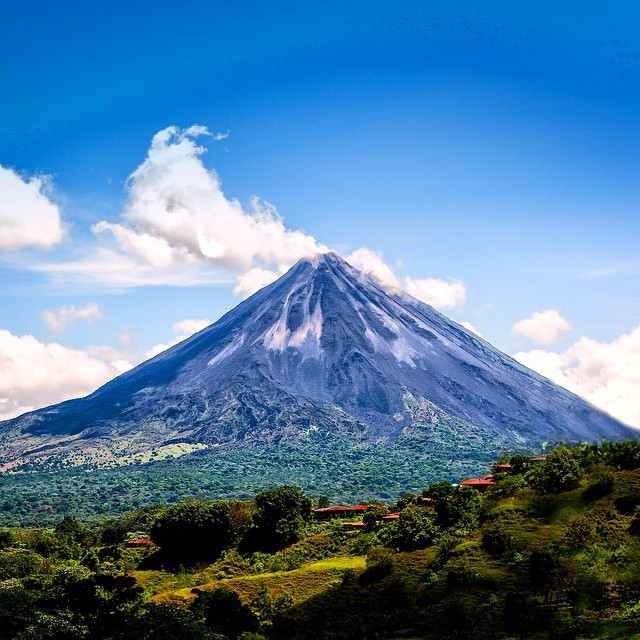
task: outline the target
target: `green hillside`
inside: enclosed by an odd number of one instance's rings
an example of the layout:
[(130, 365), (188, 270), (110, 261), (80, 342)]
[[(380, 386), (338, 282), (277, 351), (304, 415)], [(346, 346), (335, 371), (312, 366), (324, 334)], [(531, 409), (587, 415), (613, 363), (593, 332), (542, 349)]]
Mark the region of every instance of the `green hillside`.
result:
[[(520, 455), (501, 460), (484, 492), (442, 481), (385, 508), (373, 505), (347, 520), (363, 520), (363, 528), (348, 531), (339, 519), (320, 521), (309, 498), (291, 486), (263, 492), (250, 501), (183, 502), (171, 507), (150, 507), (88, 527), (67, 517), (52, 530), (4, 529), (0, 535), (0, 639), (225, 639), (418, 638), (429, 639), (640, 639), (640, 443), (630, 442), (600, 446), (560, 447), (540, 461)], [(399, 517), (383, 520), (392, 509)], [(134, 533), (141, 541), (125, 543)]]

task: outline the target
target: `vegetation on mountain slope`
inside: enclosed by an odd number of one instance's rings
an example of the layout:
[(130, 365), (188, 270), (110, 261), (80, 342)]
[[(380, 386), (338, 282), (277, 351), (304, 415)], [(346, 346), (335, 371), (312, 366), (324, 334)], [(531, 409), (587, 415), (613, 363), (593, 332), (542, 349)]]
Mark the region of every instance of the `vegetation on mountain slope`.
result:
[(58, 465), (29, 468), (23, 473), (0, 474), (0, 513), (6, 526), (52, 526), (67, 514), (92, 524), (108, 516), (117, 516), (152, 503), (172, 504), (190, 498), (209, 500), (225, 498), (251, 499), (258, 491), (278, 485), (293, 484), (312, 497), (327, 496), (335, 503), (352, 502), (359, 499), (389, 502), (406, 492), (418, 492), (433, 482), (443, 479), (454, 481), (462, 477), (486, 473), (494, 460), (505, 448), (478, 429), (476, 434), (455, 430), (455, 425), (436, 424), (419, 429), (412, 429), (401, 442), (391, 445), (355, 445), (350, 441), (325, 432), (311, 430), (297, 446), (283, 444), (222, 452), (204, 451), (179, 458), (125, 467), (97, 468), (91, 466), (68, 468)]

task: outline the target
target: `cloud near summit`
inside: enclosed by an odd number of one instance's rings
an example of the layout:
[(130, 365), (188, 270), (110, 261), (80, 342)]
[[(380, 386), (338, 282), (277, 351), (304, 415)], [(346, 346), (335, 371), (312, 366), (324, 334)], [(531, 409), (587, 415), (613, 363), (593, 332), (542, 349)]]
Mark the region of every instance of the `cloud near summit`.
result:
[(171, 126), (155, 135), (145, 160), (130, 176), (127, 185), (128, 197), (121, 222), (100, 222), (93, 227), (94, 233), (104, 242), (111, 243), (110, 249), (134, 259), (144, 267), (163, 272), (192, 267), (195, 273), (207, 265), (237, 274), (244, 274), (256, 268), (269, 269), (278, 274), (299, 259), (325, 251), (326, 247), (302, 231), (288, 229), (273, 206), (254, 197), (249, 211), (245, 210), (238, 200), (225, 197), (218, 174), (204, 166), (201, 156), (205, 153), (205, 148), (197, 144), (197, 137), (210, 135), (207, 129), (198, 126), (183, 130)]
[[(203, 126), (193, 126), (186, 129), (170, 127), (158, 132), (153, 138), (145, 159), (127, 180), (127, 200), (119, 221), (102, 220), (91, 227), (99, 245), (73, 261), (43, 264), (36, 268), (62, 280), (87, 280), (124, 288), (153, 284), (165, 284), (181, 286), (235, 282), (234, 292), (243, 299), (275, 280), (300, 259), (328, 251), (328, 247), (306, 232), (289, 228), (274, 206), (255, 197), (246, 208), (238, 200), (225, 196), (218, 173), (203, 164), (206, 148), (197, 142), (200, 138), (225, 139), (228, 134), (213, 135)], [(406, 289), (414, 296), (439, 308), (449, 309), (463, 305), (466, 298), (465, 283), (431, 278), (400, 278), (379, 253), (363, 247), (344, 257), (355, 266), (370, 274), (386, 286)]]

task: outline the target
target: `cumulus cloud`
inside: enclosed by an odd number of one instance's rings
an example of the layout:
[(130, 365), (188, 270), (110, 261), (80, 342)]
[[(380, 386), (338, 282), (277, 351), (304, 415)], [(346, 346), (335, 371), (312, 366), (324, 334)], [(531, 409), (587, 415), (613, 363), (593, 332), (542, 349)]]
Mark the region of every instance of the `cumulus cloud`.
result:
[[(218, 174), (204, 165), (202, 157), (206, 150), (197, 141), (202, 136), (223, 140), (228, 134), (212, 134), (202, 125), (186, 128), (168, 127), (154, 136), (145, 159), (128, 178), (126, 203), (119, 221), (102, 220), (92, 227), (98, 246), (65, 262), (29, 263), (27, 267), (46, 273), (48, 277), (63, 284), (97, 282), (115, 289), (157, 284), (179, 286), (235, 283), (235, 294), (245, 298), (273, 281), (300, 259), (328, 251), (328, 247), (303, 231), (288, 228), (274, 206), (255, 197), (246, 208), (240, 202), (225, 195)], [(450, 309), (464, 304), (466, 296), (465, 283), (431, 278), (402, 280), (378, 252), (362, 247), (347, 256), (347, 260), (388, 287), (399, 289), (404, 286), (412, 295), (441, 309)]]
[(188, 337), (196, 333), (210, 325), (211, 321), (208, 319), (186, 319), (181, 321), (177, 322), (172, 325), (172, 329), (176, 335), (181, 336)]
[(512, 329), (512, 334), (517, 335), (522, 335), (539, 344), (550, 344), (557, 341), (562, 335), (572, 329), (572, 325), (555, 309), (551, 309), (540, 312), (534, 312), (531, 317), (527, 318), (515, 323)]
[(255, 268), (283, 271), (299, 259), (328, 249), (303, 231), (288, 229), (274, 207), (254, 198), (248, 211), (236, 200), (225, 197), (218, 175), (204, 166), (201, 157), (206, 150), (195, 141), (200, 136), (209, 134), (206, 128), (197, 126), (183, 130), (171, 126), (155, 135), (145, 160), (129, 177), (127, 201), (121, 223), (102, 221), (93, 227), (94, 234), (102, 238), (111, 238), (120, 252), (155, 270), (173, 271), (187, 265), (212, 265), (243, 274)]
[(558, 353), (538, 349), (527, 352), (516, 353), (514, 357), (523, 364), (570, 390), (582, 396), (593, 404), (626, 423), (640, 428), (640, 396), (637, 391), (640, 386), (640, 326), (628, 334), (625, 334), (610, 342), (602, 342), (583, 336), (566, 350)]
[(6, 330), (0, 330), (0, 419), (4, 420), (34, 409), (72, 398), (86, 395), (119, 373), (116, 367), (90, 355), (87, 351), (66, 347), (54, 342), (44, 343), (29, 335), (17, 336)]
[(238, 276), (237, 280), (237, 284), (234, 290), (235, 294), (244, 299), (273, 282), (282, 275), (283, 271), (272, 269), (268, 269), (256, 267)]
[(429, 278), (415, 279), (408, 276), (404, 278), (404, 283), (406, 291), (416, 298), (433, 306), (439, 309), (450, 309), (460, 307), (466, 302), (466, 298), (467, 292), (465, 283), (460, 281), (449, 281), (433, 278)]
[(87, 395), (111, 379), (183, 340), (212, 323), (207, 319), (185, 319), (173, 324), (174, 339), (169, 344), (159, 344), (147, 349), (135, 344), (130, 334), (125, 332), (120, 335), (116, 345), (91, 345), (84, 349), (70, 348), (55, 342), (45, 343), (30, 335), (17, 336), (6, 330), (0, 330), (0, 420), (8, 419), (29, 411), (70, 399)]
[(90, 322), (96, 319), (100, 319), (103, 317), (101, 311), (96, 303), (90, 303), (83, 307), (78, 308), (74, 306), (60, 308), (54, 311), (48, 310), (43, 311), (42, 316), (49, 329), (54, 333), (59, 333), (65, 330), (72, 321), (81, 320)]
[(63, 239), (64, 231), (59, 207), (48, 198), (51, 187), (50, 180), (42, 175), (24, 179), (11, 169), (0, 166), (0, 250), (13, 251), (29, 247), (41, 249), (49, 249)]
[(460, 281), (450, 281), (434, 278), (415, 279), (407, 276), (402, 280), (397, 276), (394, 270), (385, 260), (382, 254), (364, 247), (357, 250), (346, 257), (347, 261), (358, 269), (370, 275), (384, 286), (394, 290), (403, 288), (414, 297), (439, 309), (450, 309), (460, 307), (466, 302), (466, 285)]

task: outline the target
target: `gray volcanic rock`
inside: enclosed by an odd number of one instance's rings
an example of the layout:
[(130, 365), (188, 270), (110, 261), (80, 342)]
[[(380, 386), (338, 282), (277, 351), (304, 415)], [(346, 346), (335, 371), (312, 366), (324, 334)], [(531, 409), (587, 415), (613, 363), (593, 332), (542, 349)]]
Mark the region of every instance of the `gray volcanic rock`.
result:
[(175, 443), (200, 444), (215, 447), (296, 441), (311, 429), (325, 430), (356, 442), (394, 443), (411, 435), (413, 429), (449, 420), (460, 425), (471, 425), (506, 443), (538, 445), (547, 440), (585, 441), (634, 437), (637, 433), (576, 396), (530, 370), (430, 307), (399, 291), (389, 291), (330, 252), (310, 260), (301, 260), (278, 280), (250, 297), (209, 327), (106, 384), (88, 397), (38, 410), (0, 424), (2, 462), (38, 460), (66, 452), (84, 452), (85, 461), (106, 455), (117, 458)]

